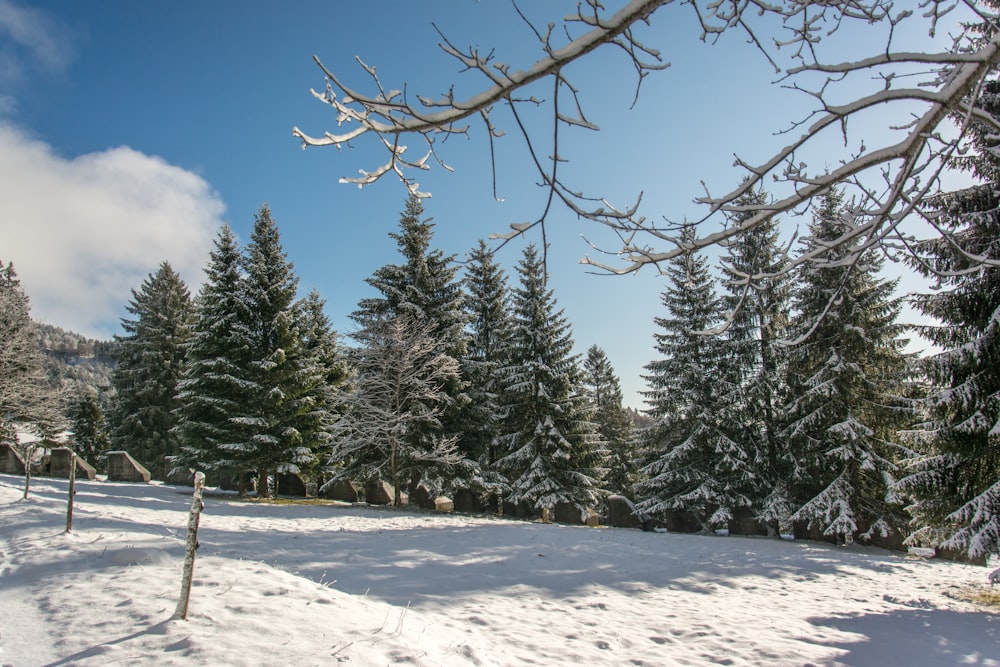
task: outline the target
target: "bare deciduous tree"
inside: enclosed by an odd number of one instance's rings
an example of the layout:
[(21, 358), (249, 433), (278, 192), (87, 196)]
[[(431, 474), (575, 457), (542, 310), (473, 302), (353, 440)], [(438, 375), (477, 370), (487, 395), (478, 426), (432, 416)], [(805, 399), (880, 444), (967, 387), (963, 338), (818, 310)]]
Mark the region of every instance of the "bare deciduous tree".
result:
[(455, 359), (440, 352), (441, 342), (434, 332), (434, 325), (406, 315), (391, 317), (375, 317), (352, 336), (361, 346), (353, 351), (354, 368), (357, 372), (352, 392), (343, 398), (347, 411), (334, 428), (335, 438), (330, 464), (335, 472), (334, 479), (389, 479), (395, 490), (394, 504), (400, 505), (402, 484), (411, 479), (425, 477), (433, 467), (456, 465), (462, 458), (456, 447), (456, 437), (441, 434), (419, 437), (421, 428), (441, 428), (440, 420), (447, 403), (444, 385), (457, 368)]
[[(294, 128), (304, 146), (346, 146), (365, 139), (379, 143), (387, 156), (384, 164), (342, 181), (362, 186), (394, 173), (412, 193), (421, 194), (414, 175), (435, 162), (450, 170), (437, 151), (441, 138), (470, 132), (470, 122), (481, 120), (491, 145), (504, 134), (501, 110), (506, 109), (528, 148), (548, 198), (535, 222), (511, 224), (511, 231), (494, 237), (507, 240), (544, 224), (554, 202), (560, 202), (579, 217), (611, 229), (616, 247), (595, 248), (613, 259), (586, 258), (582, 261), (611, 273), (629, 273), (735, 237), (778, 214), (804, 212), (812, 200), (836, 184), (850, 192), (849, 226), (833, 244), (855, 249), (838, 263), (852, 262), (874, 246), (886, 252), (912, 254), (914, 238), (903, 221), (921, 217), (934, 234), (947, 238), (950, 232), (921, 210), (921, 201), (941, 190), (941, 176), (950, 160), (963, 151), (966, 129), (971, 122), (996, 123), (972, 104), (1000, 58), (996, 0), (917, 0), (900, 10), (892, 0), (629, 0), (614, 12), (597, 0), (584, 0), (574, 15), (540, 29), (514, 5), (535, 38), (541, 55), (522, 69), (501, 62), (494, 52), (459, 48), (442, 33), (441, 48), (467, 71), (475, 72), (485, 80), (478, 92), (460, 100), (452, 90), (435, 99), (385, 87), (373, 67), (358, 59), (368, 83), (363, 93), (316, 59), (326, 77), (326, 89), (312, 94), (335, 111), (343, 132), (313, 136)], [(654, 21), (677, 21), (676, 12), (695, 12), (703, 41), (714, 41), (731, 32), (742, 33), (776, 69), (777, 84), (811, 97), (814, 111), (782, 131), (786, 143), (759, 164), (736, 158), (739, 185), (725, 194), (713, 194), (707, 185), (696, 201), (705, 206), (698, 223), (699, 235), (691, 241), (680, 241), (680, 223), (651, 220), (643, 212), (641, 191), (629, 206), (612, 205), (602, 193), (581, 193), (561, 173), (560, 132), (571, 126), (598, 130), (584, 112), (578, 84), (568, 67), (598, 50), (623, 49), (636, 75), (636, 97), (646, 76), (669, 66), (659, 49), (642, 41), (643, 29)], [(808, 154), (837, 133), (843, 150), (830, 166), (808, 165)], [(548, 104), (553, 125), (542, 134), (523, 121), (524, 109)], [(909, 50), (899, 45), (901, 32), (916, 25), (928, 36), (926, 49)], [(859, 135), (855, 126), (874, 111), (889, 119), (883, 131)], [(827, 247), (798, 254), (782, 269), (787, 272), (806, 262), (825, 262)], [(776, 198), (750, 204), (745, 196), (766, 184)], [(405, 150), (413, 140), (427, 149), (420, 157), (408, 157)], [(550, 92), (543, 102), (527, 90), (548, 83)], [(873, 39), (843, 35), (855, 26)], [(949, 30), (949, 42), (938, 48), (939, 37)], [(743, 276), (748, 285), (767, 276)], [(973, 256), (974, 263), (994, 261)], [(846, 52), (837, 38), (849, 41)], [(739, 224), (729, 221), (738, 212)]]

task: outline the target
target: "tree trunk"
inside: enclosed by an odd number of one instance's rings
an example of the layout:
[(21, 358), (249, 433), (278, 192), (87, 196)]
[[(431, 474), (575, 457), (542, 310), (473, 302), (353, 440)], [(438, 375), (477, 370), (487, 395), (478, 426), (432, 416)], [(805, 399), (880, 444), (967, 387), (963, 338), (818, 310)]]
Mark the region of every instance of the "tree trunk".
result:
[(199, 546), (197, 537), (201, 512), (205, 506), (202, 499), (205, 480), (203, 472), (196, 472), (194, 479), (194, 492), (189, 516), (185, 558), (184, 562), (180, 597), (173, 618), (176, 619), (187, 620), (189, 600), (193, 579), (193, 573), (196, 551)]
[(392, 481), (394, 489), (394, 505), (398, 508), (401, 504), (401, 494), (398, 476), (396, 453), (397, 447), (396, 442), (394, 439), (391, 444), (390, 464)]

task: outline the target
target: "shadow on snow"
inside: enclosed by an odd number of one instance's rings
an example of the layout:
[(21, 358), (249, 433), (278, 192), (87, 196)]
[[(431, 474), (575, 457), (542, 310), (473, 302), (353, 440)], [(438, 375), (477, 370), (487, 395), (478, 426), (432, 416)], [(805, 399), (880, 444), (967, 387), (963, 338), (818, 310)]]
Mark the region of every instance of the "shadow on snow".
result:
[[(846, 652), (837, 658), (838, 662), (849, 665), (933, 665), (944, 667), (995, 665), (1000, 657), (1000, 616), (992, 613), (974, 613), (922, 607), (919, 600), (901, 603), (909, 607), (888, 613), (875, 613), (808, 619), (816, 626), (831, 628), (858, 636), (855, 640), (821, 642), (825, 646), (840, 649)], [(992, 638), (996, 651), (988, 656), (981, 653), (982, 637)], [(915, 626), (923, 629), (919, 634), (912, 631)], [(908, 637), (906, 642), (898, 641), (901, 636)]]

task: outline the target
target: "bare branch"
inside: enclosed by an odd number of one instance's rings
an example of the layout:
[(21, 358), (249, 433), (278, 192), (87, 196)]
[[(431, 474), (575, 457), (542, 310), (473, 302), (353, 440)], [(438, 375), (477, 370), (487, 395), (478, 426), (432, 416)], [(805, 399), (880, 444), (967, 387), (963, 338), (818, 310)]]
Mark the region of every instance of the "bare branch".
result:
[[(688, 252), (729, 241), (777, 215), (801, 214), (815, 197), (835, 186), (853, 189), (856, 223), (848, 226), (837, 243), (856, 244), (859, 249), (880, 248), (888, 254), (913, 252), (913, 239), (900, 231), (902, 221), (922, 214), (938, 235), (950, 234), (921, 211), (921, 203), (939, 192), (942, 171), (958, 152), (970, 121), (989, 123), (1000, 133), (996, 120), (969, 104), (979, 86), (994, 72), (1000, 59), (1000, 26), (992, 6), (975, 0), (922, 0), (918, 12), (895, 9), (890, 0), (629, 0), (613, 13), (597, 0), (586, 0), (560, 25), (535, 26), (515, 3), (514, 7), (534, 37), (542, 55), (523, 70), (497, 60), (496, 53), (460, 48), (442, 35), (441, 48), (466, 70), (484, 77), (485, 85), (479, 93), (459, 101), (452, 90), (435, 100), (418, 96), (413, 104), (405, 92), (384, 87), (373, 68), (358, 60), (373, 90), (364, 96), (318, 62), (327, 79), (326, 92), (313, 94), (337, 112), (337, 122), (345, 131), (313, 137), (294, 129), (303, 146), (342, 146), (372, 135), (387, 155), (384, 165), (343, 181), (364, 186), (392, 172), (413, 192), (419, 192), (411, 174), (428, 168), (431, 156), (438, 160), (435, 137), (469, 133), (465, 120), (477, 113), (487, 129), (496, 195), (494, 140), (504, 135), (497, 112), (509, 110), (547, 197), (537, 219), (512, 224), (510, 231), (492, 236), (504, 243), (531, 230), (541, 230), (545, 248), (546, 221), (557, 201), (582, 220), (595, 222), (621, 244), (607, 249), (588, 241), (605, 262), (586, 257), (582, 263), (613, 274), (631, 273)], [(707, 192), (694, 200), (705, 206), (705, 213), (693, 222), (702, 233), (690, 243), (678, 244), (677, 224), (656, 222), (640, 212), (641, 192), (631, 207), (612, 206), (604, 195), (588, 195), (563, 179), (560, 126), (599, 130), (584, 108), (579, 86), (566, 69), (605, 45), (625, 54), (637, 76), (636, 95), (647, 76), (668, 66), (658, 49), (641, 41), (639, 29), (675, 5), (693, 9), (704, 41), (716, 41), (727, 32), (743, 33), (780, 73), (776, 83), (809, 96), (815, 108), (784, 132), (799, 135), (759, 164), (735, 158), (741, 185), (719, 197)], [(852, 48), (868, 53), (835, 63), (823, 59), (823, 44), (849, 23), (882, 27), (881, 42), (852, 42)], [(948, 20), (953, 31), (951, 49), (895, 49), (901, 26), (923, 21), (930, 36), (941, 30)], [(852, 149), (854, 121), (875, 109), (896, 110), (898, 119), (885, 132)], [(814, 171), (802, 157), (836, 130), (847, 154), (834, 165)], [(525, 104), (551, 107), (552, 132), (540, 137), (525, 125), (518, 108)], [(767, 183), (780, 191), (775, 200), (746, 206), (740, 198)], [(529, 85), (552, 78), (551, 99), (543, 102), (527, 94)], [(405, 158), (404, 137), (424, 142), (426, 150), (419, 159)], [(797, 254), (785, 269), (820, 260), (820, 248)], [(736, 212), (744, 214), (738, 226), (725, 225), (726, 218)], [(989, 30), (967, 28), (971, 19), (992, 26)], [(901, 86), (898, 82), (921, 76), (920, 85)], [(866, 92), (855, 94), (854, 82), (867, 82)], [(950, 118), (959, 118), (957, 132), (952, 134)], [(844, 91), (855, 96), (838, 100)]]

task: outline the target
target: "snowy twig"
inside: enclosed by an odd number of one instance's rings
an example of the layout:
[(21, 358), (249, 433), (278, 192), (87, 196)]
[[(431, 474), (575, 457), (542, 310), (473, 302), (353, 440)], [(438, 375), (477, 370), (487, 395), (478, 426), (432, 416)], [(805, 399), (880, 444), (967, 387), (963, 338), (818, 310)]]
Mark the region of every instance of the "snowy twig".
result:
[[(912, 239), (900, 230), (901, 222), (920, 213), (921, 203), (939, 192), (943, 168), (960, 150), (969, 121), (994, 123), (969, 102), (1000, 61), (1000, 32), (994, 10), (978, 1), (922, 0), (919, 12), (897, 10), (890, 0), (746, 0), (738, 3), (715, 0), (631, 0), (612, 12), (595, 0), (587, 0), (557, 28), (538, 29), (516, 5), (542, 53), (538, 59), (522, 70), (497, 62), (494, 53), (460, 49), (442, 35), (442, 49), (465, 69), (485, 77), (485, 88), (461, 101), (451, 91), (437, 100), (385, 88), (372, 68), (359, 61), (376, 92), (363, 95), (319, 62), (329, 85), (315, 96), (333, 108), (346, 132), (313, 137), (296, 128), (293, 133), (307, 146), (343, 146), (370, 135), (388, 152), (386, 163), (349, 181), (363, 186), (394, 172), (414, 194), (419, 190), (410, 172), (427, 169), (428, 156), (436, 154), (435, 137), (470, 131), (463, 121), (476, 115), (483, 120), (490, 141), (491, 165), (495, 165), (494, 141), (504, 135), (498, 112), (509, 110), (548, 196), (537, 218), (511, 225), (510, 231), (493, 235), (502, 243), (538, 228), (545, 248), (546, 222), (557, 201), (578, 217), (602, 225), (621, 245), (597, 250), (608, 259), (583, 258), (582, 262), (606, 273), (627, 274), (709, 246), (723, 244), (782, 214), (800, 214), (832, 187), (847, 188), (854, 205), (854, 222), (834, 244), (858, 248), (846, 261), (854, 261), (867, 250), (878, 247), (888, 254), (913, 253)], [(816, 107), (791, 128), (799, 136), (757, 164), (736, 157), (735, 167), (742, 172), (739, 186), (718, 197), (708, 191), (695, 200), (706, 207), (704, 215), (691, 222), (704, 231), (689, 243), (677, 243), (677, 225), (657, 223), (641, 213), (641, 191), (629, 207), (610, 206), (605, 196), (588, 195), (566, 182), (558, 164), (564, 161), (559, 128), (565, 126), (599, 129), (586, 113), (566, 65), (587, 60), (589, 54), (609, 46), (625, 52), (641, 83), (649, 75), (668, 66), (658, 50), (640, 40), (637, 29), (677, 6), (694, 10), (704, 41), (717, 41), (725, 32), (742, 32), (779, 72), (779, 84), (809, 96)], [(895, 110), (895, 123), (867, 140), (832, 167), (812, 171), (802, 157), (836, 131), (847, 150), (852, 136), (848, 129), (873, 109)], [(824, 61), (820, 47), (847, 23), (886, 28), (882, 44), (875, 40), (873, 52), (839, 62)], [(965, 11), (950, 49), (896, 50), (893, 43), (901, 27), (923, 20), (931, 38), (940, 30), (944, 15)], [(552, 131), (540, 136), (523, 122), (519, 107), (543, 103), (523, 91), (546, 78), (552, 85), (551, 105)], [(780, 190), (776, 199), (746, 207), (741, 198), (767, 184)], [(411, 162), (404, 161), (403, 137), (414, 137), (426, 144), (427, 154)], [(805, 264), (825, 261), (821, 250), (793, 255), (781, 270), (789, 272)], [(713, 231), (711, 225), (739, 212), (742, 224)], [(897, 82), (919, 74), (927, 80), (916, 86), (900, 86)], [(854, 83), (881, 82), (881, 88), (866, 93)], [(964, 116), (955, 133), (948, 133), (950, 116)], [(975, 20), (992, 26), (978, 32), (969, 26)], [(870, 42), (854, 40), (852, 49), (869, 48)], [(949, 231), (936, 226), (933, 232), (948, 238)], [(753, 286), (761, 277), (746, 276)]]

